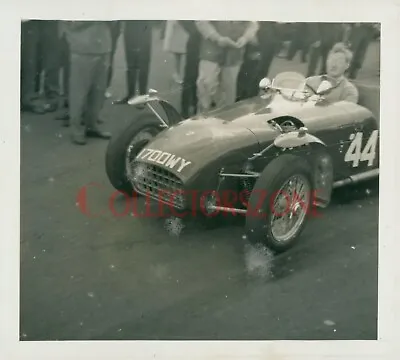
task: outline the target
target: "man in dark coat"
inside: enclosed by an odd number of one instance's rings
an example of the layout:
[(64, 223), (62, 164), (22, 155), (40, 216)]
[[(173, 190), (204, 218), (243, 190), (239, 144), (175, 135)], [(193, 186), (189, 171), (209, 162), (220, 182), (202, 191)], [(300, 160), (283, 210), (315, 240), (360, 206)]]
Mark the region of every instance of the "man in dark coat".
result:
[(291, 41), (289, 47), (287, 56), (287, 60), (292, 60), (300, 49), (301, 55), (301, 59), (303, 63), (306, 62), (306, 58), (309, 51), (309, 45), (310, 37), (308, 33), (309, 31), (309, 23), (293, 23), (293, 30), (291, 34)]
[(241, 100), (255, 96), (259, 93), (259, 81), (263, 78), (268, 76), (270, 66), (279, 47), (279, 35), (278, 37), (279, 28), (275, 22), (262, 21), (264, 22), (259, 22), (259, 28), (255, 39), (247, 45), (244, 56), (244, 60), (239, 73), (237, 83), (237, 100)]
[(326, 63), (329, 51), (332, 49), (333, 45), (343, 40), (344, 33), (342, 24), (336, 23), (309, 23), (309, 35), (310, 51), (307, 76), (308, 77), (316, 75), (319, 61), (321, 61), (321, 66), (319, 74), (326, 74)]
[(350, 79), (356, 79), (357, 75), (363, 64), (365, 57), (367, 51), (370, 43), (373, 39), (376, 32), (374, 24), (366, 23), (356, 23), (351, 25), (348, 40), (351, 49), (354, 55), (350, 66), (348, 74)]
[(44, 96), (46, 100), (50, 105), (50, 111), (56, 111), (58, 104), (58, 99), (60, 94), (59, 71), (59, 60), (60, 52), (58, 26), (59, 26), (58, 21), (52, 20), (43, 20), (39, 22), (40, 34), (39, 32), (40, 52), (40, 65), (42, 65), (37, 72), (37, 86), (39, 81), (42, 70), (44, 74)]
[[(58, 94), (58, 79), (55, 59), (57, 59), (56, 50), (51, 48), (54, 44), (54, 38), (57, 38), (57, 33), (54, 34), (54, 22), (38, 20), (23, 20), (21, 30), (21, 110), (25, 111), (29, 111), (40, 114), (55, 110), (56, 106), (54, 101)], [(45, 71), (45, 97), (41, 97), (39, 93), (40, 87), (40, 76), (43, 70)]]
[(82, 145), (86, 144), (86, 136), (107, 139), (111, 138), (111, 134), (101, 131), (99, 127), (99, 116), (104, 104), (108, 72), (110, 64), (111, 44), (111, 37), (109, 25), (103, 21), (70, 21), (68, 25), (67, 35), (71, 53), (69, 97), (70, 119), (72, 134), (72, 141), (77, 144)]
[(151, 55), (152, 33), (152, 21), (136, 20), (131, 20), (129, 21), (124, 21), (124, 27), (123, 32), (124, 36), (125, 52), (127, 67), (126, 80), (127, 78), (127, 93), (124, 97), (113, 102), (113, 104), (126, 104), (131, 98), (135, 96), (138, 82), (139, 88), (139, 92), (142, 96), (147, 93), (147, 88)]
[(186, 59), (184, 71), (184, 75), (181, 99), (181, 113), (184, 118), (188, 118), (197, 113), (197, 90), (196, 83), (198, 75), (201, 36), (196, 26), (195, 21), (179, 21), (182, 26), (187, 32), (189, 36), (186, 46)]

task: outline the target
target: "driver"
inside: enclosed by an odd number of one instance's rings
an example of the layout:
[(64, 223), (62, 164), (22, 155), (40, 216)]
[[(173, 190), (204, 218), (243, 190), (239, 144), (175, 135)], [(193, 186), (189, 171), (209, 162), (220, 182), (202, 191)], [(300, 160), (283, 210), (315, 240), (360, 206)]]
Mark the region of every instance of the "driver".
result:
[(318, 93), (327, 90), (323, 97), (329, 102), (347, 101), (357, 103), (359, 95), (357, 89), (344, 75), (346, 71), (350, 66), (353, 54), (343, 43), (338, 43), (330, 50), (327, 60), (327, 74), (325, 75), (315, 76), (307, 78), (306, 84)]

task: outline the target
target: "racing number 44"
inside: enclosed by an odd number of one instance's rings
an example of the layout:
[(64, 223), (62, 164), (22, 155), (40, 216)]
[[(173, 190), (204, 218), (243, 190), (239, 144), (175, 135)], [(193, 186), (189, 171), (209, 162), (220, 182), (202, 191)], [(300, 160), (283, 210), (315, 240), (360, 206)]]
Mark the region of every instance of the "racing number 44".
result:
[(361, 132), (354, 133), (350, 135), (351, 143), (345, 155), (344, 162), (352, 162), (352, 166), (355, 167), (359, 166), (359, 163), (363, 161), (368, 161), (368, 166), (372, 166), (376, 156), (376, 149), (378, 138), (378, 130), (374, 130), (371, 134), (363, 150), (362, 151), (363, 133)]

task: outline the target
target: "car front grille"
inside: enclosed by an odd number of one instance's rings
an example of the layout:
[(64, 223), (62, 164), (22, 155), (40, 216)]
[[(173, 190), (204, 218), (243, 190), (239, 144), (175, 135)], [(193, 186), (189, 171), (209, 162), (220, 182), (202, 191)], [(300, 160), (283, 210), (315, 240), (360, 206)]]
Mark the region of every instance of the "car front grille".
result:
[(175, 175), (170, 171), (156, 165), (152, 165), (140, 162), (132, 162), (132, 174), (133, 178), (131, 180), (136, 191), (143, 195), (172, 206), (178, 209), (184, 209), (186, 203), (183, 191), (183, 182)]

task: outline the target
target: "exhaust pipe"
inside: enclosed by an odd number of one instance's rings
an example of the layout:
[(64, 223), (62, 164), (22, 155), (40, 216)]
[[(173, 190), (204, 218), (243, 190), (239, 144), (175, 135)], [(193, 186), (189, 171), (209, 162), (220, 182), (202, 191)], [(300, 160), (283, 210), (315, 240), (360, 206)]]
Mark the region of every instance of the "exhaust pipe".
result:
[(348, 178), (338, 181), (333, 184), (333, 188), (336, 188), (351, 184), (357, 183), (363, 181), (371, 179), (379, 176), (379, 169), (375, 169), (357, 175), (351, 176)]
[(212, 205), (211, 205), (207, 207), (207, 210), (211, 212), (214, 211), (218, 211), (230, 213), (239, 213), (246, 214), (248, 210), (244, 209), (234, 208), (220, 206)]

